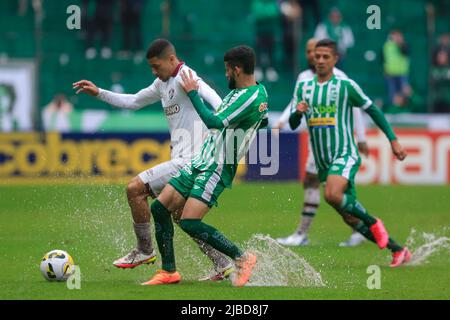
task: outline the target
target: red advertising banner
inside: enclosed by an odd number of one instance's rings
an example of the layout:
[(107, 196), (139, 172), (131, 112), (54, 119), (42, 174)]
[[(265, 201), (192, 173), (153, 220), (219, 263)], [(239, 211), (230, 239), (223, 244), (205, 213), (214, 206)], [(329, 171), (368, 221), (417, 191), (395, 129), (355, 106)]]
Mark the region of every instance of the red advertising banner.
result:
[[(368, 158), (362, 156), (362, 164), (355, 181), (360, 184), (426, 184), (435, 185), (450, 184), (450, 131), (431, 131), (424, 129), (400, 129), (396, 131), (399, 141), (407, 151), (408, 157), (403, 161), (396, 160), (391, 151), (390, 144), (382, 132), (378, 130), (370, 130), (367, 135), (367, 141), (370, 150), (370, 154)], [(303, 179), (307, 156), (308, 142), (307, 144), (308, 134), (305, 132), (301, 132), (299, 141), (300, 143), (299, 170)]]

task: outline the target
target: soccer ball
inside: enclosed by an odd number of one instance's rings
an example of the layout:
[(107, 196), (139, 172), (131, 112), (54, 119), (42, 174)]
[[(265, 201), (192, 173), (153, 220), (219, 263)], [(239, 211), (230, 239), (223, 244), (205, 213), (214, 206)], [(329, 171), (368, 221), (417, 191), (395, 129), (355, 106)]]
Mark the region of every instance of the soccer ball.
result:
[(62, 250), (53, 250), (45, 254), (41, 262), (40, 267), (41, 272), (45, 279), (49, 281), (66, 281), (72, 273), (74, 269), (74, 262), (72, 257), (66, 252)]

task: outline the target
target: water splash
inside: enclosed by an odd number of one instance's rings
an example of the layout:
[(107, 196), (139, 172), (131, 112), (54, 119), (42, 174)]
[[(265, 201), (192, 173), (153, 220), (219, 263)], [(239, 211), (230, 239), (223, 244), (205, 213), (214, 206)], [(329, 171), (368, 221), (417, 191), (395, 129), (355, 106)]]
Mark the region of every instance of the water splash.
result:
[(269, 236), (257, 234), (244, 244), (244, 248), (256, 254), (258, 258), (258, 262), (254, 270), (251, 280), (247, 285), (250, 286), (278, 286), (301, 287), (323, 287), (325, 284), (320, 274), (303, 258), (289, 249), (282, 246)]
[(442, 232), (434, 233), (429, 233), (423, 232), (419, 234), (415, 229), (412, 229), (410, 234), (407, 239), (406, 246), (411, 250), (412, 254), (411, 261), (407, 264), (412, 266), (422, 265), (428, 263), (429, 258), (433, 255), (444, 252), (450, 253), (450, 238), (445, 236), (441, 236), (440, 233), (448, 234), (449, 228), (445, 227)]

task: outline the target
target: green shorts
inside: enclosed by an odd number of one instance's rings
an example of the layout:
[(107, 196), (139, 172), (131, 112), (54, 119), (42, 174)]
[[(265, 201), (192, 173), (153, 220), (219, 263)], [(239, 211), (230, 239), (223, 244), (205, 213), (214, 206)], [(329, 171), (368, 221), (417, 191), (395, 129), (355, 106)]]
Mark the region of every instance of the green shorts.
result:
[(197, 169), (190, 163), (189, 163), (181, 169), (168, 183), (172, 186), (186, 199), (190, 197), (195, 198), (205, 203), (210, 209), (213, 205), (218, 206), (217, 200), (219, 196), (225, 188), (225, 186), (220, 175), (214, 171), (201, 171)]
[(329, 165), (327, 169), (318, 169), (319, 178), (322, 183), (326, 182), (328, 175), (338, 175), (343, 177), (348, 180), (348, 187), (345, 193), (352, 195), (356, 197), (355, 180), (356, 173), (358, 172), (361, 162), (360, 158), (354, 159), (356, 158), (349, 156), (339, 158), (334, 161)]

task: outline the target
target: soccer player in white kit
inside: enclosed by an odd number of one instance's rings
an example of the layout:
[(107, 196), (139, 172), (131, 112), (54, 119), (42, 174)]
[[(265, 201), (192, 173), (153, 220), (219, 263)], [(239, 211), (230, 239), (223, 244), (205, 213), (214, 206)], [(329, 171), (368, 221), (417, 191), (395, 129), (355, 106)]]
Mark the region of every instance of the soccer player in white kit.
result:
[[(310, 140), (308, 138), (308, 156), (305, 170), (306, 172), (304, 183), (304, 202), (302, 212), (302, 218), (295, 232), (288, 237), (276, 239), (281, 244), (291, 246), (299, 246), (308, 245), (309, 241), (307, 235), (312, 222), (320, 203), (320, 183), (317, 169), (313, 155)], [(298, 75), (294, 91), (294, 96), (297, 91), (299, 83), (304, 80), (313, 77), (315, 73), (314, 60), (314, 51), (317, 40), (313, 38), (308, 40), (306, 47), (306, 55), (309, 68)], [(355, 127), (358, 143), (358, 150), (366, 156), (368, 155), (368, 149), (366, 141), (365, 128), (361, 112), (359, 108), (353, 108), (353, 114)], [(291, 104), (294, 103), (294, 97), (287, 106), (274, 127), (280, 129), (287, 123), (291, 114)], [(340, 243), (340, 246), (355, 246), (366, 240), (360, 233), (354, 231), (348, 240)], [(341, 70), (334, 68), (333, 73), (337, 76), (347, 79), (347, 75)]]
[[(151, 43), (146, 56), (153, 73), (157, 78), (150, 86), (141, 90), (135, 94), (120, 94), (99, 88), (89, 81), (83, 79), (73, 84), (74, 89), (78, 89), (77, 93), (82, 92), (90, 95), (119, 108), (136, 110), (156, 102), (161, 101), (164, 112), (168, 121), (171, 140), (171, 160), (162, 163), (140, 173), (129, 182), (126, 190), (129, 204), (132, 213), (134, 230), (137, 240), (137, 247), (123, 257), (112, 262), (117, 268), (132, 268), (144, 264), (154, 263), (156, 259), (156, 253), (152, 245), (150, 230), (150, 208), (147, 201), (147, 197), (156, 198), (170, 179), (199, 151), (208, 130), (200, 118), (187, 95), (180, 84), (182, 72), (192, 71), (199, 84), (199, 96), (215, 109), (219, 107), (222, 101), (221, 97), (191, 69), (184, 62), (179, 60), (174, 47), (170, 42), (164, 39), (157, 39)], [(228, 277), (233, 270), (233, 265), (227, 257), (202, 241), (193, 238), (197, 243), (202, 251), (211, 259), (214, 265), (215, 273), (201, 280), (221, 280)], [(174, 216), (174, 220), (178, 223), (178, 217)]]

